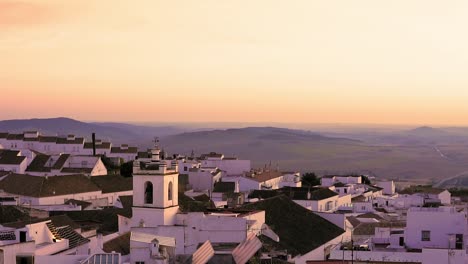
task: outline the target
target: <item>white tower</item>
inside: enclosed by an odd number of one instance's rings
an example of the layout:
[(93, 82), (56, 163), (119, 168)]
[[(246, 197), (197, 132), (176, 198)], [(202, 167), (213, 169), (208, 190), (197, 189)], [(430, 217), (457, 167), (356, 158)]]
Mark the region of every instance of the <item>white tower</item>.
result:
[(175, 224), (175, 218), (179, 208), (178, 203), (178, 172), (177, 163), (170, 160), (163, 160), (160, 156), (160, 150), (157, 139), (155, 139), (155, 145), (151, 152), (152, 156), (149, 162), (135, 160), (133, 166), (133, 205), (132, 226), (156, 227), (160, 225), (171, 225)]

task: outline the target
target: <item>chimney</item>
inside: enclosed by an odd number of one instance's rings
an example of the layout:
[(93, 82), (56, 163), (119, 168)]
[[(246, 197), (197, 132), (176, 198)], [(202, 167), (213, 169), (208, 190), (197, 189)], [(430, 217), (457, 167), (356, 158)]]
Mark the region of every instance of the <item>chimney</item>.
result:
[(96, 156), (96, 142), (95, 133), (92, 133), (92, 140), (93, 152), (93, 156)]

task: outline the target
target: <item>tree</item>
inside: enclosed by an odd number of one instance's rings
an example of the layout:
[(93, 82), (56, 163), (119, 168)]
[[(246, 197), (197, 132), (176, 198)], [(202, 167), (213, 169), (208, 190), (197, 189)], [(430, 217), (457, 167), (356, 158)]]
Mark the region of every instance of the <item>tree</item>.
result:
[(314, 172), (305, 172), (307, 173), (303, 173), (301, 178), (303, 187), (304, 186), (312, 186), (319, 185), (321, 184), (320, 180)]
[(124, 177), (132, 177), (133, 171), (133, 161), (128, 161), (130, 162), (126, 162), (122, 164), (121, 163), (120, 170), (120, 174)]
[(370, 179), (366, 176), (362, 175), (362, 183), (365, 184), (370, 185), (371, 183)]

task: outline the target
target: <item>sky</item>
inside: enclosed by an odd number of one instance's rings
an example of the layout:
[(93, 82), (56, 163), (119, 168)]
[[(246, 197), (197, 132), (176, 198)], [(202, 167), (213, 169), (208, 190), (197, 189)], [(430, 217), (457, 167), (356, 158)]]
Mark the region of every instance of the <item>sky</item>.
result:
[(322, 123), (424, 124), (468, 125), (468, 10), (468, 1), (397, 0), (387, 1), (365, 0), (241, 0), (231, 1), (209, 0), (140, 0), (136, 1), (110, 0), (89, 1), (77, 0), (0, 0), (0, 119), (65, 116), (90, 121), (177, 122), (275, 122)]

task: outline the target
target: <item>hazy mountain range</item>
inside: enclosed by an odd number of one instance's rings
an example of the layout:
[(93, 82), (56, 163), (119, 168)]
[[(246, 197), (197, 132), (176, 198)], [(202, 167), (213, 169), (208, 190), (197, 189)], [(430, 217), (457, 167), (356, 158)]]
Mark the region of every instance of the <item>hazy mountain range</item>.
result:
[(198, 154), (214, 151), (221, 152), (228, 156), (234, 156), (252, 160), (254, 166), (263, 166), (270, 163), (284, 170), (314, 171), (322, 174), (331, 173), (366, 173), (378, 177), (420, 182), (436, 182), (450, 178), (451, 183), (466, 182), (455, 180), (468, 172), (468, 128), (456, 127), (435, 128), (426, 126), (408, 129), (375, 130), (371, 128), (328, 130), (322, 126), (319, 132), (266, 126), (223, 129), (212, 129), (200, 131), (200, 127), (185, 124), (166, 126), (154, 126), (119, 123), (88, 123), (66, 118), (12, 120), (0, 121), (0, 132), (21, 132), (27, 130), (38, 130), (46, 134), (73, 134), (89, 138), (94, 131), (98, 138), (109, 140), (115, 143), (128, 143), (144, 149), (150, 147), (153, 136), (160, 136), (162, 146), (170, 153), (179, 153), (188, 154), (193, 150)]

